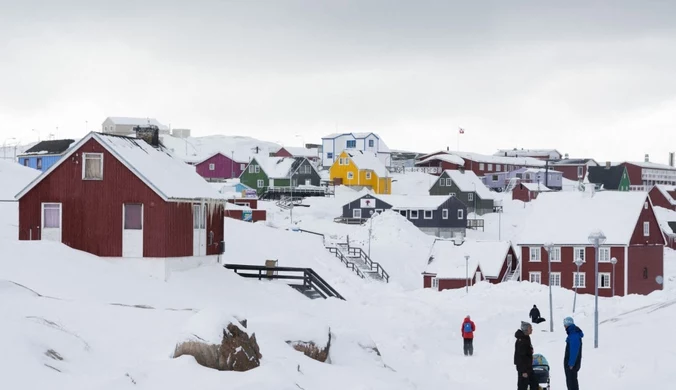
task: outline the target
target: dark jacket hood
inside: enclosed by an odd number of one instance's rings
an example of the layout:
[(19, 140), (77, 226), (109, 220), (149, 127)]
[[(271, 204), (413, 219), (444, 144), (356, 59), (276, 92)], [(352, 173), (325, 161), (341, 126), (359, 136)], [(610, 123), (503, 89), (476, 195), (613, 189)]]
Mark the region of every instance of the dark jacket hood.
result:
[(520, 339), (526, 339), (530, 337), (524, 333), (521, 329), (518, 329), (515, 333), (515, 338)]

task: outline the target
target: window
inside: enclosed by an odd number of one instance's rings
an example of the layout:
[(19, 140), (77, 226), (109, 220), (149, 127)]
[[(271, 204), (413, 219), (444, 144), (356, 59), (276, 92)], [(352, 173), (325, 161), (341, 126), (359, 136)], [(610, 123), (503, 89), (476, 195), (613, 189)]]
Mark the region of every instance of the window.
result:
[(260, 167), (259, 165), (255, 165), (255, 173), (260, 173)]
[(424, 213), (424, 219), (432, 219), (433, 217), (433, 211), (431, 210), (425, 210)]
[(578, 288), (585, 288), (586, 286), (586, 279), (585, 274), (584, 272), (576, 273), (578, 272), (573, 272), (573, 288), (577, 287)]
[(255, 166), (253, 164), (249, 164), (249, 173), (255, 173)]
[(449, 215), (449, 210), (447, 209), (442, 209), (442, 219), (448, 219)]
[(434, 277), (431, 279), (432, 287), (433, 288), (439, 289), (438, 288), (438, 279)]
[(369, 140), (368, 145), (370, 147), (374, 147), (374, 140)]
[(484, 169), (484, 163), (480, 163), (479, 166), (479, 170), (483, 171)]
[(494, 182), (499, 180), (499, 176), (497, 175), (492, 175), (492, 179)]
[(365, 175), (367, 180), (370, 180), (371, 178), (371, 172), (369, 171), (365, 173), (367, 174)]
[(243, 171), (245, 170), (246, 166), (246, 164), (242, 163), (240, 165), (240, 170)]
[(529, 272), (529, 281), (532, 283), (536, 283), (540, 284), (541, 282), (541, 272)]
[(353, 209), (353, 218), (358, 219), (362, 218), (361, 217), (361, 209)]
[(500, 164), (496, 164), (496, 172), (500, 172), (501, 170), (501, 166)]
[(468, 201), (473, 201), (474, 199), (474, 193), (468, 193)]
[(257, 181), (257, 188), (263, 188), (264, 186), (264, 180), (260, 179), (258, 180)]
[(603, 272), (599, 272), (598, 276), (599, 278), (598, 282), (599, 288), (607, 289), (611, 287), (611, 274), (609, 273)]
[(646, 202), (648, 201), (644, 202), (644, 209), (646, 209), (647, 211), (648, 207), (648, 202)]
[(445, 178), (441, 178), (439, 181), (439, 185), (442, 187), (446, 186), (446, 182)]
[(341, 157), (340, 156), (338, 163), (340, 165), (344, 165), (344, 159)]
[(650, 222), (646, 221), (643, 224), (643, 233), (644, 237), (648, 237), (650, 236), (649, 223)]
[(23, 159), (23, 164), (24, 166), (28, 166), (28, 159)]
[(573, 261), (577, 261), (575, 260), (580, 259), (584, 262), (586, 261), (585, 254), (585, 248), (583, 247), (576, 247), (575, 249), (574, 247), (574, 252)]
[(103, 153), (83, 153), (83, 180), (103, 180)]
[(530, 247), (529, 250), (529, 257), (531, 262), (540, 262), (541, 260), (541, 248), (539, 247)]
[(521, 179), (523, 178), (523, 174), (521, 173), (516, 173), (516, 178)]
[(327, 152), (327, 159), (333, 159), (333, 153), (331, 152)]
[(410, 210), (409, 217), (411, 219), (418, 219), (418, 210)]
[(143, 230), (143, 220), (142, 216), (143, 212), (143, 208), (142, 204), (124, 204), (124, 230)]
[(354, 177), (354, 173), (352, 172), (348, 172), (347, 174), (347, 178), (349, 179), (353, 179)]
[(209, 165), (209, 169), (210, 171), (214, 171), (215, 169), (215, 165), (214, 163), (210, 163)]
[(406, 218), (407, 216), (407, 211), (405, 210), (401, 210), (399, 211), (400, 215), (401, 215)]
[(464, 217), (464, 211), (463, 209), (459, 209), (457, 212), (457, 219), (463, 219)]
[(37, 158), (36, 161), (36, 165), (37, 169), (42, 169), (42, 158)]
[(603, 248), (599, 248), (599, 262), (610, 262), (610, 248), (606, 247), (601, 247)]
[(491, 164), (487, 164), (487, 169), (488, 171), (492, 171), (493, 165)]
[(448, 187), (452, 186), (452, 182), (451, 178), (446, 178), (446, 186), (450, 186)]
[(60, 216), (61, 212), (61, 203), (44, 203), (43, 206), (43, 228), (55, 228), (57, 229), (61, 227), (61, 220)]
[(549, 255), (550, 256), (549, 258), (551, 262), (561, 262), (561, 248), (559, 247), (552, 247), (550, 252)]
[(583, 166), (578, 166), (577, 172), (578, 178), (582, 178), (583, 176)]
[(193, 207), (193, 229), (205, 229), (206, 220), (205, 207), (204, 205), (195, 204)]
[(449, 193), (450, 196), (455, 197), (456, 195), (456, 193), (452, 192)]
[(531, 178), (531, 175), (528, 173), (525, 174), (525, 179), (528, 180), (532, 179)]
[(346, 143), (346, 148), (356, 148), (356, 140), (347, 140)]
[(550, 275), (550, 285), (560, 287), (561, 285), (561, 273), (559, 272), (552, 272)]

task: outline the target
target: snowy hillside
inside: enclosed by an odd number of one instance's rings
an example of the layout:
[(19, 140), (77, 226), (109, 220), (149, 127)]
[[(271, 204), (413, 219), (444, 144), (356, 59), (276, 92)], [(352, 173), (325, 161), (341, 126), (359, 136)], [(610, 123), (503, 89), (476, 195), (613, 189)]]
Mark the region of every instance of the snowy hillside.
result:
[(0, 188), (0, 201), (15, 200), (15, 196), (26, 186), (41, 173), (40, 171), (30, 168), (25, 167), (9, 160), (0, 160)]
[(203, 160), (218, 152), (230, 157), (234, 154), (235, 160), (239, 162), (247, 162), (257, 154), (268, 156), (270, 152), (275, 152), (282, 146), (272, 142), (258, 140), (250, 137), (217, 135), (201, 137), (197, 137), (179, 138), (168, 135), (162, 135), (162, 143), (178, 157), (184, 160), (194, 162), (198, 162)]

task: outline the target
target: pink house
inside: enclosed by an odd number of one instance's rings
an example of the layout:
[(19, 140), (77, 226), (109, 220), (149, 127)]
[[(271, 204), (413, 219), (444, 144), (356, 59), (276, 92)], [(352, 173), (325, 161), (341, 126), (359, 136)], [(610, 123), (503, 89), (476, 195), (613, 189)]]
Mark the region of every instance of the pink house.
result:
[(208, 181), (214, 181), (233, 178), (238, 178), (244, 169), (246, 168), (247, 162), (238, 162), (233, 160), (229, 157), (219, 152), (195, 164), (197, 173)]

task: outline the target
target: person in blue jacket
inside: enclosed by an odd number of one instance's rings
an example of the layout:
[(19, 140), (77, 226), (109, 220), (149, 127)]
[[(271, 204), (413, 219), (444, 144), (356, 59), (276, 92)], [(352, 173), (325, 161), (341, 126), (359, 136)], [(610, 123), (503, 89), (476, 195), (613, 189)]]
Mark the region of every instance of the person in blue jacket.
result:
[(581, 329), (574, 324), (574, 320), (570, 317), (566, 317), (563, 322), (567, 334), (564, 358), (564, 368), (566, 377), (567, 389), (570, 390), (579, 390), (578, 377), (578, 372), (581, 368), (582, 350), (582, 339), (584, 335)]

